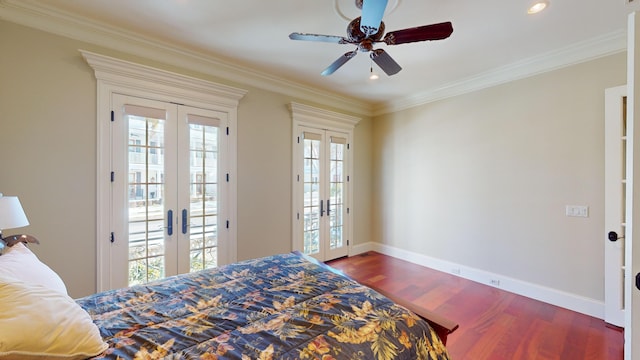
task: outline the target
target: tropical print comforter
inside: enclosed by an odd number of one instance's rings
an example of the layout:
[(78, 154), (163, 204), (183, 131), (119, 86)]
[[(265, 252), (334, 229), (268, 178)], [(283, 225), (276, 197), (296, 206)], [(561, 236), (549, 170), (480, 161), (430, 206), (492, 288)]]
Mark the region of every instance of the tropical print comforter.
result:
[(76, 301), (92, 316), (109, 346), (108, 351), (92, 359), (320, 359), (382, 360), (387, 359), (449, 359), (445, 347), (426, 322), (407, 310), (372, 290), (338, 273), (295, 254), (285, 254), (236, 263), (214, 269), (171, 277), (157, 282), (95, 294)]

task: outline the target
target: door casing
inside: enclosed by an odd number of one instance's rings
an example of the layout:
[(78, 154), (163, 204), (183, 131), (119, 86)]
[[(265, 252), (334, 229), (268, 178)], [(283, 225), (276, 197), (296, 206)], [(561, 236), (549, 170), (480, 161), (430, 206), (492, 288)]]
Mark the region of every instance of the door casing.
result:
[(239, 102), (248, 91), (232, 87), (110, 57), (83, 50), (79, 51), (93, 70), (97, 81), (97, 110), (96, 119), (97, 123), (96, 150), (97, 157), (96, 188), (96, 291), (103, 291), (111, 289), (110, 276), (112, 269), (108, 260), (109, 249), (111, 245), (111, 228), (109, 218), (110, 211), (111, 159), (110, 137), (112, 98), (112, 94), (122, 94), (169, 102), (175, 102), (199, 108), (225, 112), (228, 117), (228, 170), (230, 174), (228, 212), (230, 226), (227, 230), (229, 242), (225, 256), (228, 262), (235, 262), (237, 258), (237, 175), (237, 115)]
[[(291, 103), (290, 108), (292, 116), (292, 142), (293, 146), (292, 167), (292, 207), (293, 211), (292, 228), (292, 250), (303, 251), (302, 222), (303, 210), (301, 206), (303, 200), (300, 180), (303, 175), (301, 166), (302, 152), (302, 146), (299, 146), (301, 130), (304, 127), (317, 129), (321, 131), (334, 131), (345, 136), (349, 145), (346, 173), (350, 178), (353, 171), (353, 131), (360, 118), (296, 103)], [(349, 178), (346, 185), (348, 198), (345, 204), (348, 209), (348, 219), (344, 220), (349, 223), (345, 236), (348, 241), (346, 249), (346, 255), (350, 254), (353, 243), (353, 222), (354, 214), (352, 190), (353, 179)], [(325, 256), (331, 253), (323, 253), (319, 260), (324, 261), (328, 260)]]

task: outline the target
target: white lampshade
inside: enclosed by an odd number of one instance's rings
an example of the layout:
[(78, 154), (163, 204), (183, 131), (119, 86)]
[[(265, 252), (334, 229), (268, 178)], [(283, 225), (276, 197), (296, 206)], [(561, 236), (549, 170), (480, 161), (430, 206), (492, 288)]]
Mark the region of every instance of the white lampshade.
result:
[(14, 196), (3, 196), (0, 193), (0, 232), (4, 229), (9, 229), (22, 227), (30, 225), (18, 198)]

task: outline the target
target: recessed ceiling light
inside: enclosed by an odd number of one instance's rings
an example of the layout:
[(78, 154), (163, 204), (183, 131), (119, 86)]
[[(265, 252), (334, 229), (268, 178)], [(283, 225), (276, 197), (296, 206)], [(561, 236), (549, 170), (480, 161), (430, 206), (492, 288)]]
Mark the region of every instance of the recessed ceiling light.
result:
[(532, 5), (528, 10), (528, 14), (535, 14), (540, 12), (546, 8), (549, 4), (549, 2), (545, 0), (541, 0), (543, 1), (538, 1), (533, 4)]

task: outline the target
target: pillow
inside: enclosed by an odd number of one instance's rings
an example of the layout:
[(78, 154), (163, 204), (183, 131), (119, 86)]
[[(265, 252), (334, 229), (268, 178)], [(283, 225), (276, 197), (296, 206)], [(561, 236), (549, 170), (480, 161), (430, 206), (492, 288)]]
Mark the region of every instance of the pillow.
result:
[(36, 255), (21, 242), (7, 248), (0, 256), (0, 275), (8, 275), (18, 280), (35, 284), (39, 284), (50, 289), (56, 290), (66, 295), (68, 294), (65, 284), (58, 274), (38, 259)]
[(4, 360), (59, 359), (69, 360), (82, 359), (98, 355), (107, 349), (108, 345), (102, 340), (98, 329), (87, 312), (82, 309), (74, 300), (67, 295), (40, 285), (21, 281), (5, 275), (0, 275), (0, 334), (0, 359)]

